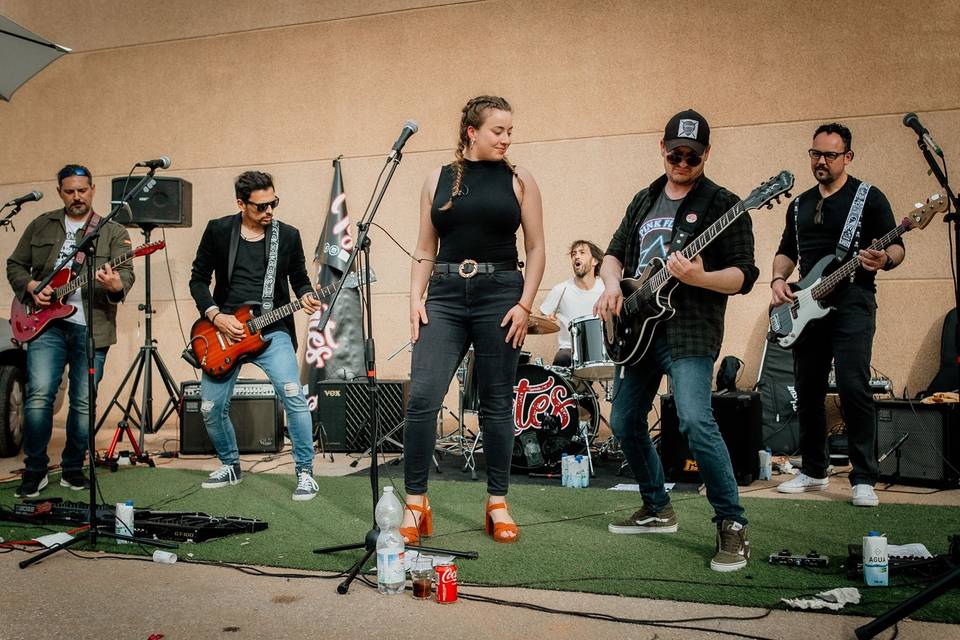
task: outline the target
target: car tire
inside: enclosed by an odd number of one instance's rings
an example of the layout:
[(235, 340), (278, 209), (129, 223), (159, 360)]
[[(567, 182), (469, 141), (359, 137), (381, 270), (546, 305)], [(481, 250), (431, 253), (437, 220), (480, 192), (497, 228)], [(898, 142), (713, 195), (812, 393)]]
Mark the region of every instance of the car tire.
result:
[(23, 372), (18, 367), (11, 365), (0, 365), (0, 457), (11, 457), (17, 455), (21, 449), (23, 437), (25, 388)]

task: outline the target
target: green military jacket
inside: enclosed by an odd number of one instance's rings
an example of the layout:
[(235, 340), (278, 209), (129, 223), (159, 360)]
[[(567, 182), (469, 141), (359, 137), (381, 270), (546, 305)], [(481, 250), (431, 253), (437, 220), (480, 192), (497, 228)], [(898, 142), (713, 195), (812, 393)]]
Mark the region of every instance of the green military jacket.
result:
[[(40, 215), (27, 226), (14, 251), (7, 260), (7, 277), (15, 295), (22, 299), (27, 298), (26, 286), (32, 280), (41, 280), (52, 271), (56, 264), (56, 259), (66, 238), (64, 221), (65, 215), (64, 209), (60, 208)], [(133, 265), (128, 262), (117, 267), (123, 287), (122, 291), (114, 293), (108, 291), (99, 284), (95, 282), (93, 315), (94, 341), (97, 348), (105, 347), (116, 343), (116, 326), (117, 304), (123, 301), (135, 280)], [(117, 223), (107, 222), (96, 245), (95, 264), (97, 268), (131, 249), (131, 241), (127, 230)]]

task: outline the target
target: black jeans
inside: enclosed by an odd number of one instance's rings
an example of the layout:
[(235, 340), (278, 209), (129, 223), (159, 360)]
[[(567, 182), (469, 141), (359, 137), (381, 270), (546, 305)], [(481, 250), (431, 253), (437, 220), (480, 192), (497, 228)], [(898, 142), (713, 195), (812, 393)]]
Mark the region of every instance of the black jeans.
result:
[(793, 350), (803, 474), (815, 478), (826, 478), (829, 459), (825, 403), (830, 365), (834, 363), (837, 387), (848, 437), (849, 457), (853, 468), (849, 477), (850, 485), (862, 484), (875, 485), (878, 475), (874, 400), (869, 387), (872, 344), (876, 326), (876, 301), (874, 292), (852, 284), (829, 301), (837, 308), (827, 316), (808, 325), (801, 343)]
[(456, 369), (470, 345), (474, 346), (484, 452), (486, 458), (488, 493), (500, 497), (507, 493), (514, 436), (512, 410), (515, 378), (520, 351), (505, 341), (509, 326), (500, 327), (503, 317), (519, 301), (523, 288), (523, 273), (514, 270), (482, 274), (466, 279), (457, 274), (433, 275), (430, 280), (426, 304), (428, 323), (421, 326), (419, 339), (413, 348), (411, 380), (404, 435), (405, 486), (407, 494), (420, 495), (427, 491), (428, 476), (436, 438), (437, 415)]

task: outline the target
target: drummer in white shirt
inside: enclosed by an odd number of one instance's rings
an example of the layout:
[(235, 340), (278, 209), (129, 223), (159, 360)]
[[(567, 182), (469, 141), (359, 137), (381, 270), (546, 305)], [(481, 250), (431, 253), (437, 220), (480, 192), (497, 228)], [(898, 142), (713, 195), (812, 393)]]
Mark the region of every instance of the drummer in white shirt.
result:
[(556, 366), (570, 367), (572, 363), (572, 342), (569, 327), (570, 321), (580, 317), (593, 315), (593, 307), (604, 291), (604, 283), (597, 277), (603, 257), (603, 251), (595, 244), (586, 240), (575, 240), (570, 247), (570, 254), (574, 277), (555, 285), (540, 306), (540, 311), (561, 326), (558, 335), (558, 349), (552, 364)]

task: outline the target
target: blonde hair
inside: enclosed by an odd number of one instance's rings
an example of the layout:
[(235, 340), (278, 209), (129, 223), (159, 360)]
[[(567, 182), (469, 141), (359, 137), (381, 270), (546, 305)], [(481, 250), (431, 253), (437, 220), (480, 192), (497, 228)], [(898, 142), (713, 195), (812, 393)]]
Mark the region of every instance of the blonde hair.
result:
[[(453, 200), (460, 195), (465, 162), (464, 152), (471, 142), (467, 133), (468, 126), (479, 130), (487, 116), (487, 111), (492, 109), (512, 112), (512, 108), (506, 99), (498, 96), (480, 95), (469, 100), (463, 108), (459, 131), (459, 137), (452, 165), (454, 173), (454, 180), (451, 190), (450, 199), (438, 210), (443, 211), (450, 209), (453, 205)], [(524, 190), (524, 184), (517, 172), (516, 167), (508, 158), (504, 157), (503, 161), (519, 182), (521, 191), (521, 200)]]

